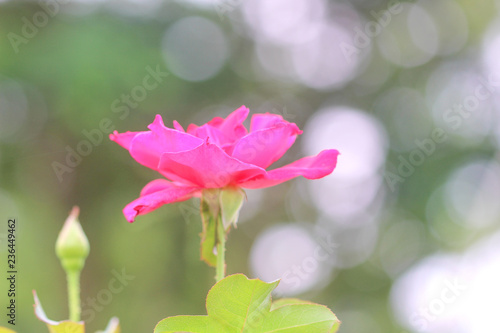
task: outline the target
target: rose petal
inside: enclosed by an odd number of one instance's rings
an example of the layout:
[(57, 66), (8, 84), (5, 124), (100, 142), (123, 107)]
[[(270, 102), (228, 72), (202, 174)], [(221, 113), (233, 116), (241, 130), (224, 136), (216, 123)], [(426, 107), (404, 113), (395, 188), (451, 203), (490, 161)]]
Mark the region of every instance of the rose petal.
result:
[(135, 136), (141, 133), (147, 133), (145, 132), (132, 132), (128, 131), (124, 133), (119, 133), (115, 130), (113, 133), (109, 135), (110, 140), (111, 140), (117, 143), (129, 151), (131, 142)]
[(283, 156), (286, 152), (294, 143), (297, 135), (301, 133), (300, 129), (293, 123), (281, 123), (276, 126), (252, 132), (241, 139), (236, 143), (232, 152), (232, 156), (244, 162), (256, 165), (261, 167), (266, 168)]
[(265, 173), (265, 170), (257, 166), (242, 162), (226, 154), (221, 148), (216, 145), (207, 142), (202, 145), (190, 151), (166, 153), (162, 154), (160, 160), (159, 169), (163, 172), (174, 174), (179, 176), (202, 188), (217, 188), (224, 187), (230, 184), (236, 184), (261, 174)]
[(173, 127), (177, 130), (181, 132), (185, 132), (184, 128), (175, 120), (173, 122)]
[[(150, 131), (141, 133), (135, 136), (130, 144), (130, 153), (135, 160), (151, 169), (158, 170), (158, 166), (161, 154), (165, 152), (175, 152), (193, 149), (203, 143), (204, 141), (189, 134), (165, 127), (162, 120), (161, 116), (157, 115), (153, 123), (147, 127), (152, 131)], [(178, 177), (170, 177), (173, 175), (164, 175), (173, 180), (179, 180)]]
[(333, 172), (337, 162), (337, 158), (340, 153), (336, 150), (324, 150), (315, 156), (303, 158), (280, 168), (269, 171), (265, 174), (262, 174), (251, 179), (240, 183), (239, 186), (250, 189), (264, 188), (276, 185), (289, 180), (298, 176), (302, 176), (308, 179), (316, 179), (321, 178)]
[(208, 124), (204, 124), (204, 125), (194, 128), (196, 127), (191, 127), (191, 131), (189, 133), (205, 141), (208, 140), (209, 142), (220, 146), (223, 142), (227, 141), (225, 134), (218, 129)]
[(188, 127), (187, 132), (204, 140), (208, 138), (211, 143), (214, 143), (220, 146), (231, 144), (243, 137), (248, 133), (246, 129), (243, 125), (243, 123), (248, 115), (249, 111), (245, 106), (242, 106), (234, 111), (224, 119), (220, 117), (216, 117), (214, 118), (206, 124), (199, 126), (191, 123)]
[(237, 140), (242, 137), (248, 133), (246, 129), (243, 124), (249, 113), (249, 109), (243, 105), (234, 111), (229, 115), (228, 115), (224, 121), (217, 125), (214, 124), (213, 126), (217, 127), (220, 131), (224, 133), (228, 140), (227, 142), (222, 142), (222, 144)]
[(187, 200), (193, 196), (194, 192), (201, 190), (197, 187), (185, 186), (180, 186), (174, 183), (159, 179), (160, 180), (155, 180), (146, 185), (141, 192), (141, 196), (127, 205), (123, 210), (123, 212), (127, 220), (132, 223), (137, 215), (142, 215), (150, 212), (165, 204)]
[(164, 189), (169, 188), (173, 185), (173, 183), (165, 179), (157, 179), (150, 182), (146, 185), (145, 185), (141, 191), (140, 195), (141, 197)]
[(273, 127), (281, 123), (290, 123), (286, 121), (285, 121), (281, 115), (275, 114), (266, 113), (264, 114), (254, 114), (251, 119), (250, 132), (258, 131), (259, 130), (268, 128)]

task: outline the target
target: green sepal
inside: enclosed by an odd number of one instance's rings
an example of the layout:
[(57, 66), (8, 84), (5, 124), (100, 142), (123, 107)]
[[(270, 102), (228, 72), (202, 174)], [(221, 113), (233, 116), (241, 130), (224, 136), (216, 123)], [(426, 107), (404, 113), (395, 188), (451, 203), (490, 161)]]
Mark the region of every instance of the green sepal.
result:
[(236, 227), (236, 225), (242, 205), (246, 196), (245, 192), (240, 188), (224, 188), (220, 193), (219, 199), (220, 203), (222, 219), (223, 224), (226, 231), (233, 225)]
[(219, 242), (218, 223), (220, 218), (224, 227), (224, 236), (228, 233), (231, 225), (236, 226), (237, 221), (241, 207), (246, 196), (244, 191), (239, 188), (228, 187), (223, 189), (207, 189), (202, 192), (200, 211), (202, 222), (201, 245), (200, 247), (201, 259), (211, 266), (216, 267), (217, 256), (215, 252), (215, 248)]
[[(45, 323), (49, 329), (49, 333), (85, 333), (85, 325), (83, 321), (75, 322), (67, 320), (63, 321), (55, 321), (48, 319), (44, 311), (35, 291), (33, 291), (34, 300), (35, 302), (34, 306), (35, 314), (39, 320)], [(109, 322), (105, 330), (103, 331), (98, 331), (95, 333), (120, 333), (121, 331), (118, 318), (113, 317)], [(15, 333), (15, 332), (5, 328), (0, 327), (0, 333)]]
[(214, 252), (217, 242), (217, 219), (219, 214), (218, 205), (218, 192), (210, 191), (205, 191), (203, 192), (201, 200), (201, 205), (202, 233), (200, 234), (201, 240), (201, 247), (200, 249), (201, 259), (211, 266), (215, 267), (216, 265), (217, 256)]

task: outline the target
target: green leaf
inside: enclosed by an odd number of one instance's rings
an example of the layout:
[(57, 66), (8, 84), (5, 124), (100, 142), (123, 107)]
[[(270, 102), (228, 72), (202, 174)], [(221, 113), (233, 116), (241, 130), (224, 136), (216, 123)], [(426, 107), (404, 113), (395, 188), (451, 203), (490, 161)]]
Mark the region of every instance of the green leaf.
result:
[(98, 331), (95, 333), (120, 333), (121, 331), (118, 318), (114, 317), (109, 321), (109, 322), (105, 330), (106, 331)]
[(220, 202), (221, 212), (224, 229), (227, 230), (229, 229), (231, 225), (237, 226), (236, 225), (242, 205), (246, 196), (245, 192), (240, 188), (224, 188), (220, 193)]
[(294, 298), (284, 298), (273, 302), (271, 308), (271, 310), (273, 310), (286, 305), (306, 304), (316, 304), (314, 303)]
[(39, 320), (43, 321), (47, 326), (50, 333), (85, 333), (85, 326), (83, 321), (79, 322), (66, 321), (62, 321), (58, 322), (48, 319), (43, 309), (35, 291), (33, 291), (34, 298), (35, 304), (35, 313)]
[(341, 322), (327, 307), (309, 302), (293, 299), (280, 300), (274, 303), (271, 302), (271, 293), (277, 286), (279, 282), (266, 283), (257, 279), (249, 279), (241, 274), (236, 274), (227, 277), (216, 284), (209, 292), (207, 298), (207, 316), (177, 316), (167, 318), (159, 322), (155, 329), (155, 333), (187, 332), (192, 333), (286, 333), (336, 333)]

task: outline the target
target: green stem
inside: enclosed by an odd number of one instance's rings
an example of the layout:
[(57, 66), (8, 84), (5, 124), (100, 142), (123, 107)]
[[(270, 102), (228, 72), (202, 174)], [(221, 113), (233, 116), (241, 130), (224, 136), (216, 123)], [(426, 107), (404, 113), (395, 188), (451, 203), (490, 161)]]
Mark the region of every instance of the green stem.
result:
[(69, 304), (70, 320), (74, 322), (79, 322), (80, 320), (81, 309), (80, 300), (80, 271), (70, 271), (66, 271), (67, 276), (68, 288), (68, 298)]
[(218, 241), (217, 246), (217, 254), (216, 277), (216, 282), (218, 282), (224, 278), (225, 276), (226, 265), (225, 264), (225, 251), (226, 235), (220, 214), (217, 218), (217, 237)]

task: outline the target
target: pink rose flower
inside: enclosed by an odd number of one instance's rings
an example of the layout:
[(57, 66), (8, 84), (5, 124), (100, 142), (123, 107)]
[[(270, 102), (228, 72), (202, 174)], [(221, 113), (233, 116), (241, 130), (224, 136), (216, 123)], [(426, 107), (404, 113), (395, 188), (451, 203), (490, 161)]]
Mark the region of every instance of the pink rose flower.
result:
[(283, 156), (302, 132), (297, 125), (284, 120), (280, 115), (270, 114), (253, 114), (249, 132), (243, 124), (250, 110), (243, 105), (225, 118), (216, 117), (202, 126), (190, 124), (186, 132), (176, 120), (173, 124), (173, 129), (165, 127), (161, 116), (157, 115), (153, 123), (148, 126), (150, 131), (120, 133), (115, 132), (109, 138), (125, 148), (137, 162), (159, 172), (165, 178), (154, 180), (146, 185), (142, 190), (139, 198), (128, 204), (123, 211), (127, 220), (132, 223), (136, 216), (146, 214), (165, 204), (187, 200), (205, 189), (231, 187), (254, 189), (273, 186), (299, 176), (309, 179), (318, 179), (330, 174), (335, 168), (339, 152), (335, 150), (324, 150), (315, 156), (303, 158), (285, 166), (267, 171), (268, 167)]

